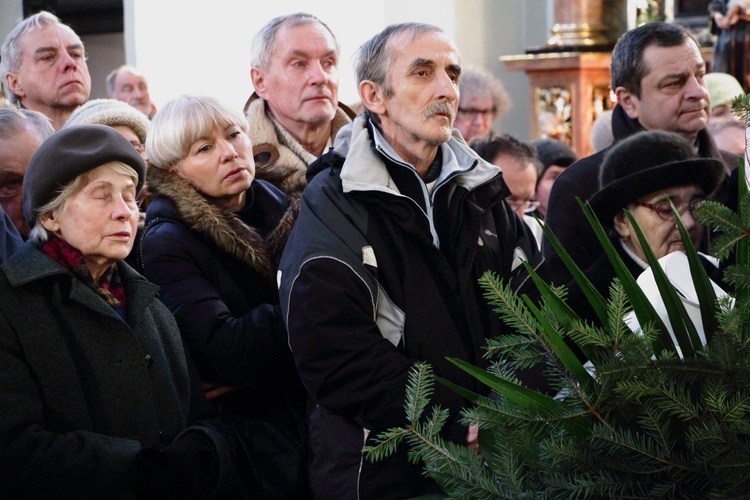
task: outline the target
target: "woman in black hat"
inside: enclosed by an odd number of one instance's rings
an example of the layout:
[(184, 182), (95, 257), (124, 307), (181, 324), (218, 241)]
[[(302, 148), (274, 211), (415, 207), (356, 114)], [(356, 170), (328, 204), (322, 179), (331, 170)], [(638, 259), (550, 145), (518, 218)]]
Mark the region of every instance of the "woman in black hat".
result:
[(136, 196), (144, 181), (145, 163), (130, 143), (113, 128), (94, 125), (66, 128), (47, 139), (31, 158), (23, 184), (23, 212), (32, 231), (28, 242), (0, 268), (0, 474), (0, 490), (5, 498), (133, 498), (137, 496), (206, 498), (223, 491), (233, 474), (230, 456), (231, 434), (227, 440), (202, 395), (199, 380), (191, 376), (174, 317), (157, 299), (157, 288), (123, 262), (133, 245), (138, 217)]
[[(592, 208), (602, 225), (609, 230), (615, 248), (634, 277), (638, 277), (648, 266), (646, 257), (624, 210), (630, 211), (640, 228), (657, 259), (676, 251), (684, 251), (684, 246), (669, 204), (669, 199), (675, 205), (695, 247), (700, 249), (705, 228), (693, 216), (694, 208), (717, 188), (725, 176), (723, 165), (719, 160), (698, 157), (689, 143), (677, 134), (661, 131), (649, 131), (636, 134), (612, 147), (600, 167), (600, 188), (589, 201)], [(604, 251), (585, 273), (591, 282), (604, 297), (609, 297), (609, 287), (616, 274)], [(586, 319), (595, 320), (593, 312), (577, 284), (573, 281), (569, 286), (568, 304)], [(703, 254), (701, 258), (710, 276), (718, 280), (718, 268)]]

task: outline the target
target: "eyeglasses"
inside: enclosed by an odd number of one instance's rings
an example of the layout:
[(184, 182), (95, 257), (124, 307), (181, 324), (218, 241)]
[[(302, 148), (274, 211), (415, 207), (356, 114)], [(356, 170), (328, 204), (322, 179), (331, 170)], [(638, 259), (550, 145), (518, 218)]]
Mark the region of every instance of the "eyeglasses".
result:
[[(675, 219), (668, 200), (665, 200), (655, 203), (635, 202), (635, 204), (649, 209), (653, 211), (663, 220), (673, 222)], [(680, 216), (684, 215), (686, 212), (690, 212), (691, 216), (692, 216), (697, 205), (703, 201), (703, 198), (696, 198), (687, 203), (681, 202), (679, 204), (675, 203), (675, 208)]]
[(517, 210), (522, 209), (524, 213), (529, 213), (534, 211), (540, 206), (540, 202), (536, 200), (507, 200), (514, 211), (519, 211)]
[(475, 119), (480, 114), (484, 119), (489, 120), (493, 120), (497, 111), (495, 107), (488, 109), (464, 108), (459, 107), (457, 113), (457, 118), (470, 121)]

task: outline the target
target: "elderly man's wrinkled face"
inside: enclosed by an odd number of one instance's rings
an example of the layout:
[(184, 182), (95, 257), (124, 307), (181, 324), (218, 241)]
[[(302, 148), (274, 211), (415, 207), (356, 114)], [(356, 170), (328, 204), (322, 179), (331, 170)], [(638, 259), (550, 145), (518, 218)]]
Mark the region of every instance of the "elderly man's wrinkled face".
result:
[(30, 231), (23, 215), (22, 200), (22, 184), (27, 167), (32, 156), (40, 146), (43, 140), (36, 131), (25, 129), (10, 138), (0, 138), (0, 203), (22, 236), (26, 237)]
[(455, 121), (454, 127), (460, 131), (462, 136), (467, 142), (477, 137), (487, 136), (491, 133), (493, 124), (496, 114), (496, 110), (492, 96), (489, 92), (470, 95), (461, 94), (458, 110)]
[(274, 116), (286, 128), (294, 133), (300, 126), (325, 124), (333, 120), (338, 105), (339, 57), (335, 41), (329, 31), (317, 21), (296, 26), (283, 26), (277, 31), (268, 69), (256, 68), (252, 70), (253, 84), (258, 95), (266, 100)]
[(136, 188), (135, 181), (132, 177), (116, 172), (111, 166), (103, 165), (86, 174), (82, 185), (69, 199), (66, 208), (47, 217), (40, 218), (44, 227), (81, 252), (93, 277), (98, 280), (106, 269), (114, 263), (127, 257), (133, 245), (139, 216), (136, 200)]
[(383, 134), (387, 141), (402, 158), (414, 165), (425, 159), (425, 155), (433, 155), (437, 147), (450, 139), (458, 106), (460, 67), (460, 56), (455, 46), (443, 33), (431, 32), (422, 35), (407, 44), (403, 35), (398, 35), (388, 42), (395, 54), (389, 69), (391, 76), (391, 95), (387, 98), (383, 89), (378, 90), (383, 101), (372, 110), (380, 117)]
[(152, 105), (147, 82), (144, 76), (125, 71), (121, 71), (116, 77), (114, 83), (114, 90), (110, 97), (127, 103), (148, 116), (152, 116)]
[(692, 40), (688, 40), (684, 45), (669, 47), (649, 46), (644, 50), (643, 59), (648, 69), (641, 82), (640, 98), (619, 86), (616, 92), (619, 100), (629, 117), (636, 119), (647, 130), (664, 130), (678, 133), (693, 141), (698, 133), (707, 126), (710, 110), (710, 100), (704, 77), (706, 72), (705, 63), (697, 46)]
[[(658, 259), (675, 251), (685, 251), (684, 246), (669, 205), (668, 199), (672, 201), (680, 214), (682, 221), (690, 236), (694, 246), (698, 248), (702, 240), (703, 226), (692, 216), (692, 210), (696, 204), (705, 199), (705, 194), (699, 186), (695, 185), (684, 186), (665, 189), (651, 194), (631, 204), (627, 207), (631, 212), (642, 231), (650, 247)], [(630, 222), (622, 211), (614, 219), (615, 229), (632, 251), (646, 262), (646, 257)]]
[(18, 41), (22, 54), (22, 64), (16, 71), (9, 74), (6, 83), (13, 92), (19, 96), (24, 107), (41, 112), (49, 116), (54, 112), (50, 110), (61, 109), (73, 110), (88, 100), (91, 87), (91, 81), (85, 58), (84, 48), (80, 39), (71, 29), (61, 25), (46, 25), (23, 34)]

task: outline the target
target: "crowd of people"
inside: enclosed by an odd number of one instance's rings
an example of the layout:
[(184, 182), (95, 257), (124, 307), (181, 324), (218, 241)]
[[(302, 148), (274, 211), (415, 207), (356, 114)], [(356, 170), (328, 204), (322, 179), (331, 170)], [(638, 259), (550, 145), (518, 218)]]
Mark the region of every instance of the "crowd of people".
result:
[[(615, 275), (577, 202), (587, 200), (635, 277), (649, 267), (626, 210), (633, 216), (658, 258), (683, 249), (669, 201), (673, 202), (696, 248), (706, 250), (707, 233), (692, 212), (704, 198), (726, 203), (743, 149), (715, 139), (734, 119), (725, 106), (742, 87), (709, 73), (692, 33), (675, 23), (653, 22), (624, 33), (612, 51), (611, 86), (618, 103), (595, 128), (604, 141), (593, 155), (582, 157), (558, 139), (543, 136), (527, 143), (492, 127), (512, 104), (500, 81), (485, 69), (462, 67), (459, 49), (442, 29), (425, 23), (388, 25), (359, 48), (355, 69), (362, 111), (358, 114), (338, 100), (339, 43), (330, 28), (314, 15), (299, 13), (272, 18), (253, 38), (251, 68), (253, 91), (242, 111), (209, 96), (181, 95), (156, 108), (139, 69), (123, 65), (107, 75), (107, 99), (90, 99), (91, 81), (81, 38), (53, 14), (41, 11), (18, 23), (1, 46), (0, 76), (9, 104), (0, 108), (0, 438), (0, 489), (7, 498), (408, 498), (440, 492), (409, 458), (406, 443), (387, 459), (371, 462), (362, 452), (382, 431), (405, 424), (406, 380), (416, 361), (428, 361), (439, 376), (478, 394), (488, 389), (446, 360), (447, 355), (486, 368), (485, 341), (512, 332), (485, 301), (477, 279), (490, 269), (519, 293), (533, 294), (526, 263), (555, 285), (568, 285), (570, 306), (586, 320), (597, 321), (571, 275), (540, 229), (545, 223), (605, 297)], [(436, 386), (431, 401), (450, 411), (443, 437), (478, 451), (478, 427), (462, 424), (459, 412), (471, 403), (448, 387)], [(531, 367), (522, 374), (526, 386), (548, 390), (542, 367)], [(710, 276), (721, 282), (716, 260), (701, 257)]]

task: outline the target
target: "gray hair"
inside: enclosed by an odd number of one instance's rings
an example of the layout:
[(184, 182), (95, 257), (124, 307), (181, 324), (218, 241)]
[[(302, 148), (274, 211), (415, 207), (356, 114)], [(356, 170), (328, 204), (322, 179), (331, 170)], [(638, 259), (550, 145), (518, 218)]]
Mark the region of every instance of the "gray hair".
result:
[[(73, 195), (84, 185), (88, 178), (91, 171), (87, 171), (74, 179), (62, 188), (54, 198), (37, 210), (37, 214), (31, 231), (29, 235), (29, 240), (37, 244), (41, 244), (49, 239), (50, 233), (44, 226), (42, 222), (43, 218), (57, 212), (62, 212), (66, 210)], [(118, 161), (112, 161), (101, 166), (110, 168), (120, 174), (130, 176), (137, 185), (139, 175), (133, 168), (126, 164)]]
[(336, 53), (340, 54), (340, 45), (332, 31), (327, 25), (314, 15), (302, 12), (276, 17), (264, 25), (253, 38), (251, 46), (251, 65), (264, 70), (268, 70), (270, 63), (270, 58), (276, 47), (276, 34), (281, 27), (285, 26), (294, 27), (311, 23), (318, 23), (324, 27), (330, 34), (335, 43), (336, 49)]
[(145, 77), (138, 69), (132, 66), (126, 65), (122, 65), (109, 73), (106, 78), (106, 90), (108, 94), (114, 93), (115, 89), (115, 82), (118, 75), (122, 73), (129, 73), (140, 76)]
[[(51, 13), (46, 11), (41, 11), (25, 19), (13, 28), (7, 36), (0, 50), (0, 80), (6, 85), (7, 79), (7, 74), (18, 70), (22, 63), (22, 57), (21, 48), (18, 43), (20, 38), (26, 33), (50, 25), (58, 25), (68, 30), (81, 40), (70, 27), (62, 23), (58, 17)], [(18, 105), (20, 102), (19, 98), (5, 85), (4, 90), (7, 98), (11, 104)]]
[(199, 138), (208, 136), (216, 127), (225, 128), (229, 125), (236, 125), (247, 135), (249, 131), (249, 125), (244, 115), (240, 112), (221, 103), (216, 98), (205, 96), (183, 95), (168, 102), (157, 112), (151, 123), (146, 141), (146, 148), (150, 166), (166, 170), (170, 170), (187, 156), (190, 146)]
[(0, 139), (10, 139), (19, 133), (26, 130), (30, 130), (36, 133), (40, 139), (44, 140), (53, 134), (54, 130), (48, 118), (41, 113), (30, 110), (18, 108), (14, 106), (2, 106), (0, 109)]
[(392, 91), (389, 68), (393, 60), (397, 48), (389, 44), (390, 40), (398, 35), (405, 34), (401, 46), (406, 46), (422, 35), (433, 32), (444, 33), (442, 29), (434, 25), (421, 23), (402, 23), (390, 25), (366, 42), (359, 48), (355, 65), (355, 71), (358, 85), (364, 81), (371, 81), (381, 87), (386, 98), (392, 97)]
[(462, 70), (459, 87), (461, 101), (466, 97), (481, 95), (488, 95), (492, 98), (494, 111), (494, 115), (496, 118), (504, 114), (512, 105), (511, 99), (500, 80), (492, 73), (482, 68), (474, 67), (467, 67)]

